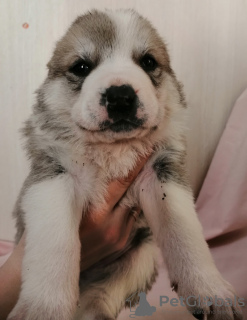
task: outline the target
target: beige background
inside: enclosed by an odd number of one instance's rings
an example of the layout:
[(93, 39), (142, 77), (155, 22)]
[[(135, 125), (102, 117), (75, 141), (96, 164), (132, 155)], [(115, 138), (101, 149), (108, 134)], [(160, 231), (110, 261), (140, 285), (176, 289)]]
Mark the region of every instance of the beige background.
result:
[[(22, 183), (27, 173), (28, 167), (21, 145), (18, 130), (31, 111), (31, 107), (34, 101), (33, 93), (46, 77), (46, 66), (56, 42), (76, 16), (91, 8), (110, 8), (133, 7), (152, 21), (166, 41), (169, 49), (173, 66), (179, 78), (184, 84), (190, 112), (188, 119), (188, 134), (189, 158), (188, 165), (195, 194), (198, 192), (219, 139), (234, 102), (247, 85), (247, 0), (131, 0), (118, 1), (104, 0), (41, 0), (0, 0), (0, 9), (0, 140), (0, 239), (13, 239), (14, 233), (14, 223), (11, 217), (12, 209)], [(30, 24), (27, 29), (23, 28), (24, 23)]]

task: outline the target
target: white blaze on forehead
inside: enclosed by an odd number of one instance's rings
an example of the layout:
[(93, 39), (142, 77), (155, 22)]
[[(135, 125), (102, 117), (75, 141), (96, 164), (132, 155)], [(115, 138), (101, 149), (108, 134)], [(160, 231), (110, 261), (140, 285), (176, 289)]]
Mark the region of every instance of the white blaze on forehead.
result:
[(78, 56), (83, 58), (87, 57), (91, 57), (92, 53), (94, 53), (96, 51), (96, 47), (94, 43), (88, 39), (83, 39), (83, 42), (77, 42), (76, 50), (78, 54)]
[(78, 32), (78, 28), (81, 31), (79, 26), (74, 26), (74, 28), (70, 30), (70, 38), (71, 48), (70, 52), (67, 52), (66, 60), (70, 61), (71, 66), (76, 60), (77, 60), (81, 58), (87, 58), (93, 56), (93, 55), (96, 50), (96, 46), (94, 42), (88, 37), (83, 37), (79, 31)]
[(135, 49), (139, 49), (141, 52), (144, 48), (145, 40), (143, 36), (137, 31), (140, 30), (139, 22), (140, 17), (134, 12), (130, 11), (122, 11), (120, 10), (115, 12), (107, 12), (108, 15), (114, 23), (116, 27), (116, 47), (114, 51), (118, 54), (132, 56), (132, 54)]

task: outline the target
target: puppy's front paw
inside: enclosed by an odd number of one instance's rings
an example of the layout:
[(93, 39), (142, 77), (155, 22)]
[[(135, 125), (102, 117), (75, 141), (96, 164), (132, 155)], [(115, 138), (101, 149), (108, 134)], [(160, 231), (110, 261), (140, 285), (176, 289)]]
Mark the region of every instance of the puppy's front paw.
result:
[(22, 304), (23, 305), (18, 304), (20, 305), (17, 304), (11, 312), (8, 317), (7, 320), (19, 320), (28, 319), (27, 316), (27, 306)]
[(113, 301), (108, 301), (109, 297), (106, 295), (102, 296), (100, 291), (95, 292), (93, 293), (89, 291), (90, 292), (84, 292), (80, 297), (79, 309), (78, 310), (75, 319), (78, 320), (113, 320), (117, 318), (116, 312), (114, 315), (113, 308)]
[(174, 283), (173, 285), (179, 296), (185, 303), (188, 309), (193, 315), (197, 319), (206, 320), (242, 320), (243, 318), (242, 311), (239, 304), (239, 299), (236, 294), (232, 286), (227, 282), (219, 275), (215, 276), (209, 276), (201, 278), (197, 275), (195, 281), (191, 280), (191, 283), (187, 282), (185, 286), (181, 283)]
[(29, 299), (24, 299), (20, 298), (8, 317), (7, 320), (65, 320), (69, 320), (73, 318), (74, 310), (75, 308), (69, 304), (67, 300), (61, 301), (55, 299), (57, 298), (47, 296), (46, 299), (42, 299), (41, 297)]

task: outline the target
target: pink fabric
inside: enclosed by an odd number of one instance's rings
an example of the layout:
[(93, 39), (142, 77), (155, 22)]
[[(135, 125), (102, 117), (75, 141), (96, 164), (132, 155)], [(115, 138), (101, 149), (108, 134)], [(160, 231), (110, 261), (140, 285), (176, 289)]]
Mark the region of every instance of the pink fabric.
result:
[(197, 202), (197, 209), (200, 220), (204, 228), (205, 236), (207, 240), (212, 239), (220, 235), (247, 227), (247, 89), (237, 101), (228, 122), (217, 149)]
[[(205, 237), (208, 241), (209, 245), (217, 266), (224, 277), (234, 286), (240, 297), (244, 298), (247, 304), (247, 138), (247, 89), (237, 101), (228, 122), (217, 149), (201, 191), (197, 203), (197, 209), (200, 220), (203, 226)], [(158, 279), (150, 293), (146, 297), (151, 306), (156, 306), (157, 310), (152, 316), (146, 316), (145, 319), (165, 320), (191, 320), (195, 319), (182, 307), (173, 307), (165, 306), (159, 307), (159, 302), (160, 296), (167, 296), (171, 299), (177, 295), (171, 291), (167, 272), (166, 268), (161, 260), (160, 265), (160, 273)], [(0, 241), (0, 266), (2, 255), (5, 261), (12, 249), (12, 244)], [(119, 315), (119, 320), (128, 320), (131, 310), (127, 309)], [(244, 308), (244, 319), (247, 319), (247, 307)]]
[[(197, 209), (200, 220), (203, 226), (205, 238), (207, 239), (218, 268), (222, 274), (235, 288), (240, 297), (243, 297), (247, 304), (247, 91), (246, 89), (236, 102), (220, 141), (197, 201)], [(247, 319), (247, 307), (244, 308), (245, 319)]]

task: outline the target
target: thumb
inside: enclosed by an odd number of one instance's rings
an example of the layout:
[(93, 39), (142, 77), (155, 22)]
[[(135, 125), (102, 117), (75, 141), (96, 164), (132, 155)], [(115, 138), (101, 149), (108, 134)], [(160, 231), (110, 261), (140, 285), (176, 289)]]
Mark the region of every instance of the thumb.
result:
[(107, 190), (106, 203), (107, 201), (109, 207), (112, 208), (115, 206), (122, 197), (127, 190), (128, 188), (135, 179), (149, 158), (150, 154), (148, 156), (144, 156), (139, 159), (134, 169), (133, 170), (129, 172), (128, 176), (123, 178), (111, 181), (108, 186)]

